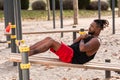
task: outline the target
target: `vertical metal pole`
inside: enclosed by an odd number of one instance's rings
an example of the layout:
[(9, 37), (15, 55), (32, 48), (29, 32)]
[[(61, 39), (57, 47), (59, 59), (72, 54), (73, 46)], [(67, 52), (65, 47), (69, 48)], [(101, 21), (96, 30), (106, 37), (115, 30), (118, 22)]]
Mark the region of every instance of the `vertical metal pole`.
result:
[(101, 2), (102, 1), (98, 0), (98, 18), (101, 19)]
[[(22, 69), (23, 76), (23, 80), (29, 80), (29, 69), (24, 69), (23, 71)], [(25, 64), (29, 63), (28, 60), (28, 53), (22, 53), (22, 63)]]
[(53, 16), (53, 29), (55, 29), (55, 0), (52, 0), (52, 4)]
[(22, 0), (14, 0), (14, 12), (15, 16), (14, 14), (15, 20), (15, 21), (17, 28), (16, 27), (17, 40), (22, 40), (22, 34), (21, 21), (21, 2), (20, 1)]
[(18, 76), (19, 74), (19, 80), (23, 80), (22, 71), (20, 67), (20, 63), (17, 63), (19, 72)]
[(115, 0), (112, 0), (112, 13), (113, 25), (113, 34), (115, 34)]
[[(109, 71), (105, 71), (105, 78), (107, 78), (107, 79), (111, 77), (111, 72)], [(107, 63), (110, 63), (110, 59), (105, 59), (106, 64)]]
[[(7, 0), (3, 0), (4, 6), (4, 12), (5, 24), (5, 28), (6, 28), (9, 22), (8, 19), (9, 21), (8, 16), (9, 18), (8, 13), (8, 1)], [(7, 41), (10, 41), (10, 36), (6, 36)], [(8, 44), (8, 47), (10, 47), (10, 44)]]
[[(16, 36), (15, 31), (16, 33), (15, 28), (17, 26), (14, 25), (12, 25), (10, 26), (14, 28), (11, 28), (11, 51), (12, 53), (16, 53), (16, 46), (15, 39), (16, 41)], [(13, 66), (17, 66), (17, 63), (15, 62), (14, 61)]]
[[(16, 15), (14, 15), (16, 26), (16, 30), (17, 40), (22, 40), (22, 34), (21, 21), (21, 4), (20, 0), (14, 0), (14, 14)], [(19, 76), (19, 80), (23, 80), (22, 77), (22, 70), (20, 68), (20, 63), (16, 63), (18, 64)], [(16, 51), (19, 53), (19, 51), (18, 46)]]
[[(13, 0), (3, 0), (4, 2), (4, 10), (5, 24), (5, 28), (7, 26), (9, 22), (12, 24), (14, 24), (14, 17), (13, 6), (14, 8), (13, 4)], [(5, 37), (7, 38), (7, 41), (10, 41), (10, 36)], [(10, 47), (10, 44), (8, 44), (8, 47)], [(13, 42), (12, 43), (13, 45)]]
[(22, 57), (22, 64), (21, 62), (20, 66), (22, 70), (22, 75), (23, 73), (22, 77), (23, 75), (23, 80), (30, 80), (29, 77), (30, 79), (29, 74), (29, 70), (30, 66), (28, 58), (28, 55), (29, 47), (24, 44), (19, 47)]
[[(14, 15), (14, 11), (13, 7), (14, 9), (13, 0), (4, 0), (5, 11), (4, 9), (5, 13), (4, 11), (5, 15), (5, 19), (7, 26), (9, 22), (10, 23), (12, 24), (10, 25), (14, 25), (15, 24)], [(10, 44), (11, 48), (11, 52), (13, 53), (16, 53), (16, 49), (15, 38), (11, 39), (11, 46)], [(15, 35), (15, 28), (11, 30), (11, 34), (14, 35)], [(18, 64), (15, 62), (13, 62), (13, 66), (16, 66)], [(10, 38), (10, 36), (8, 36), (8, 41)]]
[[(59, 0), (60, 4), (60, 18), (61, 28), (63, 28), (63, 0)], [(63, 37), (63, 33), (61, 33), (61, 37)]]
[[(73, 42), (76, 38), (76, 32), (73, 32)], [(76, 28), (75, 24), (73, 27), (74, 28)]]

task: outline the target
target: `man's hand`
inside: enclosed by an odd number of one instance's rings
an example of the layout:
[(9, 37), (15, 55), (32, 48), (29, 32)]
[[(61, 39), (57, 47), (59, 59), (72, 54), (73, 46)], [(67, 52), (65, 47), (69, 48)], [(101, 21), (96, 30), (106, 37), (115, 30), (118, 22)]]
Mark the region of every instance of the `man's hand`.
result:
[(83, 39), (87, 38), (88, 36), (87, 32), (86, 34), (84, 34), (80, 35), (80, 38)]
[(75, 43), (81, 40), (82, 39), (84, 39), (88, 37), (89, 36), (86, 32), (86, 34), (82, 34), (77, 38), (75, 39), (73, 43)]

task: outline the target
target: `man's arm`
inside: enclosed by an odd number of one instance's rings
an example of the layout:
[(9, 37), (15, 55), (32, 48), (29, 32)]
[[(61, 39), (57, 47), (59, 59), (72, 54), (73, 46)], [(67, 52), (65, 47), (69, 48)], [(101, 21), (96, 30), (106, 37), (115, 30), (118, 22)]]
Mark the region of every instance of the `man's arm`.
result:
[(87, 52), (91, 52), (89, 53), (97, 51), (100, 46), (100, 44), (97, 38), (94, 38), (92, 39), (86, 43), (84, 43), (84, 39), (83, 41), (82, 39), (79, 45), (79, 47), (80, 51)]
[(72, 42), (75, 43), (81, 40), (82, 39), (86, 38), (90, 35), (87, 34), (83, 34), (85, 35), (81, 35)]
[(75, 43), (81, 40), (81, 36), (80, 36), (74, 40), (73, 43)]

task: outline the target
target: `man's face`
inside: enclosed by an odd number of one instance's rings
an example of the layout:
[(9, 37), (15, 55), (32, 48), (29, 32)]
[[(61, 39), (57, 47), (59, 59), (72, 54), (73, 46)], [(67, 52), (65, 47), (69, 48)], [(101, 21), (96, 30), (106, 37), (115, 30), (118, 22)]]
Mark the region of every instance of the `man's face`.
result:
[(90, 25), (89, 29), (88, 34), (93, 35), (94, 35), (97, 28), (97, 24), (94, 22), (93, 21)]

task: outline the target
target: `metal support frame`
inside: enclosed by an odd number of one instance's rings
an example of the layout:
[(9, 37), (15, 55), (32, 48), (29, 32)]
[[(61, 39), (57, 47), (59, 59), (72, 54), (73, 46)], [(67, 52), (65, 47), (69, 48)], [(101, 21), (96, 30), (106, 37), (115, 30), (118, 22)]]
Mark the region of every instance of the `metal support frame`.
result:
[(19, 46), (19, 49), (22, 57), (22, 61), (20, 65), (20, 67), (22, 70), (22, 79), (25, 80), (30, 80), (29, 71), (30, 65), (29, 61), (28, 56), (29, 47), (27, 46), (23, 43), (23, 44)]
[(101, 0), (98, 0), (98, 18), (101, 19)]
[(52, 0), (52, 4), (53, 16), (53, 29), (55, 29), (55, 0)]
[[(15, 23), (14, 16), (14, 11), (13, 6), (14, 8), (13, 0), (4, 0), (4, 10), (5, 24), (5, 29), (6, 27), (9, 23), (12, 25), (16, 24)], [(7, 36), (7, 41), (10, 41), (11, 40), (11, 44), (8, 44), (8, 47), (11, 47), (11, 52), (16, 53), (16, 49), (15, 40), (16, 39), (10, 39), (10, 36)], [(11, 32), (12, 35), (15, 35), (15, 29), (12, 29)], [(14, 66), (16, 66), (18, 64), (14, 62), (13, 65)]]
[[(59, 0), (60, 4), (60, 18), (61, 28), (63, 28), (63, 0)], [(63, 33), (61, 33), (61, 37), (63, 37)]]
[[(4, 10), (5, 24), (5, 29), (9, 23), (14, 24), (15, 24), (14, 17), (14, 13), (13, 6), (14, 8), (13, 1), (14, 0), (3, 0), (4, 2)], [(11, 43), (11, 44), (8, 44), (8, 48), (9, 46), (10, 48), (12, 43), (12, 46), (13, 47), (12, 50), (13, 52), (17, 51), (15, 50), (15, 46), (13, 46), (14, 45), (14, 41), (12, 42)], [(7, 38), (7, 41), (10, 41), (10, 36), (5, 37)]]
[(112, 22), (113, 30), (113, 34), (115, 34), (115, 0), (112, 0)]
[[(73, 42), (75, 40), (77, 36), (77, 32), (73, 32)], [(76, 28), (75, 24), (73, 27), (74, 28)]]
[[(22, 35), (21, 22), (21, 4), (20, 0), (13, 0), (14, 8), (14, 16), (16, 27), (16, 34), (17, 38), (16, 39), (18, 40), (22, 40)], [(20, 68), (20, 63), (16, 63), (18, 64), (19, 76), (19, 80), (23, 80), (22, 77), (23, 77), (22, 72), (22, 70)], [(16, 52), (20, 53), (19, 52), (19, 50), (17, 46), (16, 48)]]
[[(107, 79), (111, 77), (111, 71), (107, 71), (106, 69), (105, 74), (105, 78)], [(112, 61), (109, 59), (105, 59), (106, 64), (107, 63), (110, 63)]]

